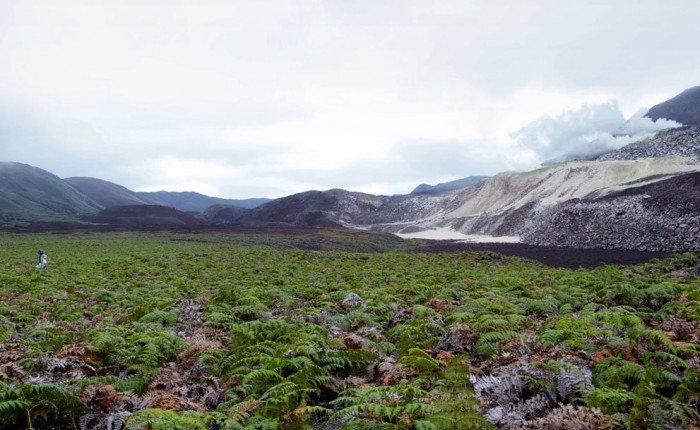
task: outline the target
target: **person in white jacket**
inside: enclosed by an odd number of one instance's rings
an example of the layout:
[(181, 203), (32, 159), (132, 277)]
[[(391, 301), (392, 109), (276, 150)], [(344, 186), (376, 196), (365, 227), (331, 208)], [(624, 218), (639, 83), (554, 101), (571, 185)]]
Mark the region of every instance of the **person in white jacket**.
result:
[(41, 249), (38, 250), (39, 259), (38, 263), (36, 265), (37, 268), (45, 269), (47, 266), (47, 256), (45, 252)]

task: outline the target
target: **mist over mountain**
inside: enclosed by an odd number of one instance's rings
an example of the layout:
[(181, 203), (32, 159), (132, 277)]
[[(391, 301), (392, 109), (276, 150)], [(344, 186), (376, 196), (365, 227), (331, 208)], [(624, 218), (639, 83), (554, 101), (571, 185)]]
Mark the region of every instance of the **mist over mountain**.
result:
[(661, 118), (654, 120), (644, 116), (645, 108), (639, 111), (629, 119), (625, 119), (624, 114), (616, 102), (588, 104), (576, 109), (567, 110), (556, 116), (543, 116), (511, 134), (520, 147), (531, 150), (539, 157), (543, 164), (551, 164), (577, 160), (590, 160), (607, 152), (616, 150), (626, 145), (651, 136), (661, 130), (678, 127), (683, 125), (674, 121)]

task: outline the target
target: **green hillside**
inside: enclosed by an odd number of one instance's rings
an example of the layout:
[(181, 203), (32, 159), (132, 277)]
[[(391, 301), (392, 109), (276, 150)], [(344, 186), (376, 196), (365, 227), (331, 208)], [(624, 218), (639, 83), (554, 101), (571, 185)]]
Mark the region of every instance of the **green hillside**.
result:
[(42, 169), (21, 163), (11, 162), (0, 162), (0, 224), (19, 224), (31, 221), (73, 221), (80, 215), (94, 213), (100, 210), (101, 206), (56, 176)]

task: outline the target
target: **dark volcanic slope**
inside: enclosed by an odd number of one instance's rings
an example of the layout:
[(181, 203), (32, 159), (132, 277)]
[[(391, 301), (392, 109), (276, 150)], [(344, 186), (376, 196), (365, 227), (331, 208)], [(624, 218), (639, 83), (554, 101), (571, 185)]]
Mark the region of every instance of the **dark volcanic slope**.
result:
[(700, 85), (686, 90), (671, 99), (654, 106), (650, 109), (646, 116), (655, 121), (660, 118), (670, 119), (685, 125), (700, 125)]
[(356, 215), (377, 210), (383, 203), (383, 198), (372, 195), (336, 189), (325, 191), (309, 191), (274, 200), (252, 210), (240, 220), (240, 223), (250, 225), (270, 224), (302, 226), (336, 226), (343, 222), (352, 220)]
[(700, 172), (680, 175), (643, 186), (631, 188), (594, 200), (574, 200), (557, 205), (540, 215), (530, 230), (523, 235), (523, 240), (530, 244), (583, 248), (596, 248), (674, 251), (700, 251)]
[(251, 209), (228, 205), (213, 205), (205, 210), (202, 215), (212, 226), (222, 226), (233, 225), (239, 223), (240, 219), (249, 213)]
[(107, 181), (95, 178), (87, 177), (70, 177), (63, 180), (106, 208), (114, 206), (139, 205), (153, 204), (153, 202), (140, 196), (134, 192), (120, 185)]
[(104, 210), (93, 216), (86, 217), (85, 220), (98, 223), (122, 225), (125, 224), (139, 226), (153, 225), (164, 226), (199, 226), (205, 222), (191, 215), (170, 207), (154, 205), (132, 205), (130, 206), (115, 206)]

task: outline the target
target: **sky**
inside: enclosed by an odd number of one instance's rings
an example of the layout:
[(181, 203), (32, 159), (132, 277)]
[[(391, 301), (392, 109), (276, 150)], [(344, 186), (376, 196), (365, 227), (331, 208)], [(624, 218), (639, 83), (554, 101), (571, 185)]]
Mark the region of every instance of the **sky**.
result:
[(281, 197), (303, 191), (339, 188), (376, 194), (406, 194), (421, 183), (435, 184), (475, 175), (492, 175), (502, 171), (531, 169), (544, 162), (621, 146), (628, 140), (614, 137), (624, 123), (638, 135), (676, 124), (642, 118), (646, 109), (700, 83), (699, 27), (700, 2), (693, 0), (527, 0), (517, 1), (341, 0), (231, 1), (199, 0), (0, 0), (0, 160), (27, 163), (62, 177), (87, 176), (114, 182), (136, 191), (192, 191), (223, 198)]

